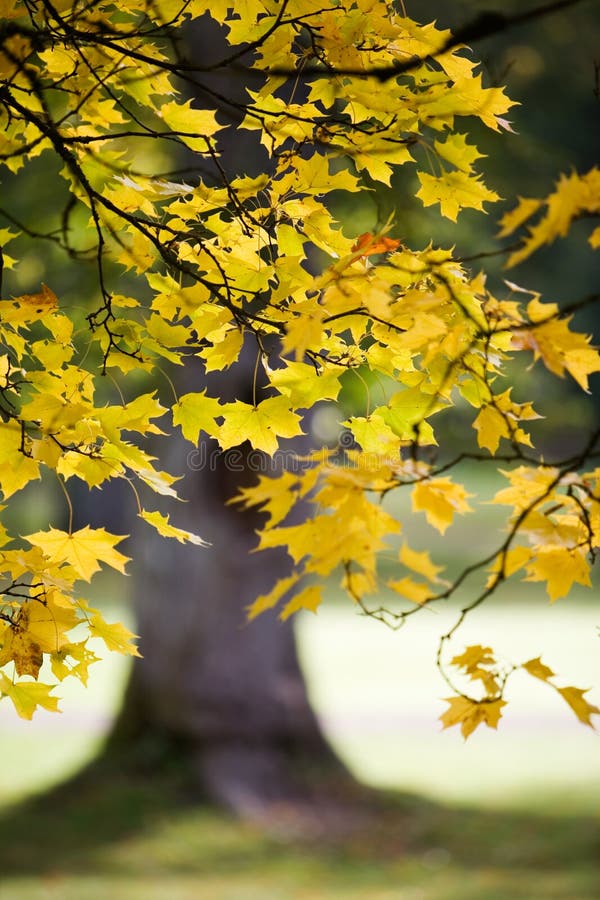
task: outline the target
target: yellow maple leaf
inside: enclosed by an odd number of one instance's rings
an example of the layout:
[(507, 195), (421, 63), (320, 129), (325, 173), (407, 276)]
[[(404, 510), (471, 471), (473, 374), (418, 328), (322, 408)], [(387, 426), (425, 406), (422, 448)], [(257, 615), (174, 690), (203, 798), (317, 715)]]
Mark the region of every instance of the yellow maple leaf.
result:
[[(516, 230), (540, 209), (544, 208), (543, 213), (534, 224), (530, 225), (519, 249), (512, 253), (507, 262), (507, 267), (513, 266), (527, 258), (544, 244), (551, 244), (559, 237), (565, 237), (574, 220), (585, 214), (597, 215), (600, 210), (600, 169), (594, 167), (582, 175), (572, 171), (569, 175), (561, 175), (555, 186), (555, 190), (547, 197), (542, 200), (526, 199), (520, 198), (518, 206), (503, 218), (501, 236), (505, 236)], [(597, 239), (593, 233), (590, 243), (595, 248)]]
[(416, 582), (412, 579), (408, 577), (403, 577), (405, 578), (387, 581), (388, 586), (401, 596), (419, 605), (423, 605), (431, 598), (432, 594), (430, 587), (423, 583)]
[(301, 435), (300, 416), (290, 409), (290, 401), (284, 395), (263, 400), (255, 406), (239, 400), (221, 407), (221, 415), (225, 418), (216, 437), (223, 450), (239, 445), (247, 440), (255, 450), (261, 450), (271, 455), (277, 450), (279, 437), (289, 438)]
[(586, 557), (586, 552), (584, 548), (573, 548), (542, 546), (537, 549), (536, 554), (527, 566), (527, 576), (524, 580), (534, 582), (545, 581), (551, 602), (568, 595), (574, 582), (588, 587), (592, 587), (590, 577), (590, 565)]
[(55, 601), (53, 592), (49, 590), (45, 603), (35, 599), (27, 600), (21, 604), (12, 624), (3, 632), (0, 653), (0, 667), (10, 661), (14, 662), (18, 676), (27, 675), (37, 678), (43, 659), (43, 654), (56, 652), (67, 642), (64, 633), (78, 624), (78, 616), (70, 603), (60, 604)]
[(472, 510), (466, 499), (471, 496), (462, 485), (456, 484), (448, 478), (436, 478), (419, 482), (414, 486), (412, 494), (412, 511), (424, 511), (428, 522), (443, 535), (448, 527), (452, 524), (455, 513), (463, 514)]
[(451, 661), (451, 664), (464, 669), (467, 674), (471, 673), (482, 665), (490, 665), (495, 663), (493, 655), (492, 648), (479, 645), (471, 645), (465, 649), (464, 653), (454, 656)]
[[(523, 532), (534, 546), (559, 546), (563, 548), (574, 548), (586, 541), (587, 533), (587, 527), (578, 516), (572, 513), (560, 514), (555, 510), (546, 514), (537, 510), (531, 510), (523, 523)], [(568, 499), (565, 504), (569, 503)]]
[(307, 409), (312, 407), (316, 402), (329, 399), (336, 400), (341, 388), (339, 369), (335, 370), (331, 367), (318, 371), (315, 367), (302, 362), (285, 360), (285, 368), (277, 369), (267, 369), (270, 381), (280, 393), (288, 397), (291, 405), (294, 409)]
[(252, 604), (247, 607), (247, 617), (251, 621), (266, 610), (273, 608), (288, 591), (298, 582), (299, 574), (294, 574), (279, 580), (267, 594), (259, 596)]
[(387, 457), (391, 460), (399, 460), (402, 442), (398, 435), (388, 426), (379, 412), (374, 412), (367, 417), (353, 417), (341, 423), (350, 429), (363, 451), (368, 454), (378, 454), (383, 458)]
[(519, 403), (512, 400), (510, 395), (512, 390), (510, 388), (504, 392), (493, 397), (493, 402), (484, 405), (473, 423), (474, 427), (478, 433), (478, 443), (480, 447), (484, 447), (494, 455), (497, 449), (501, 438), (508, 438), (531, 447), (531, 438), (516, 424), (522, 420), (530, 420), (540, 418), (533, 408), (531, 403)]
[(319, 585), (310, 585), (294, 596), (283, 608), (279, 616), (280, 620), (285, 621), (293, 614), (303, 609), (315, 613), (322, 602), (322, 587)]
[(209, 436), (213, 436), (217, 430), (215, 419), (222, 414), (222, 408), (217, 399), (206, 395), (206, 391), (195, 393), (184, 394), (173, 407), (173, 425), (180, 425), (184, 437), (192, 443), (197, 444), (199, 437), (200, 431), (204, 430)]
[(460, 724), (462, 734), (465, 739), (481, 724), (485, 723), (488, 727), (496, 729), (502, 713), (502, 709), (507, 703), (500, 699), (492, 701), (474, 701), (464, 696), (456, 696), (444, 699), (449, 703), (449, 709), (440, 716), (444, 729)]
[(443, 142), (438, 140), (434, 141), (434, 150), (439, 156), (448, 161), (458, 169), (464, 172), (468, 173), (472, 171), (472, 164), (478, 159), (483, 157), (476, 147), (467, 143), (467, 139), (466, 135), (458, 134), (448, 134)]
[(26, 628), (18, 625), (8, 627), (3, 633), (3, 641), (0, 653), (0, 667), (5, 665), (9, 662), (14, 662), (16, 672), (18, 676), (29, 675), (36, 679), (43, 661), (43, 655), (39, 644), (33, 640)]
[(412, 549), (405, 543), (403, 543), (400, 550), (399, 557), (400, 562), (408, 568), (426, 578), (430, 581), (436, 583), (440, 582), (438, 575), (443, 571), (444, 567), (435, 565), (431, 560), (429, 553), (425, 551), (419, 552)]
[(458, 115), (471, 115), (478, 116), (485, 125), (494, 130), (498, 130), (502, 127), (510, 131), (510, 124), (502, 117), (515, 103), (504, 94), (504, 88), (498, 87), (483, 87), (483, 78), (482, 74), (472, 75), (470, 71), (461, 76), (457, 72), (453, 76), (454, 84), (450, 90), (439, 91), (436, 102), (426, 104), (427, 115), (437, 114), (444, 122), (449, 124), (449, 116)]
[(498, 685), (496, 669), (497, 664), (491, 648), (480, 645), (472, 645), (467, 647), (463, 653), (452, 658), (451, 664), (461, 669), (466, 676), (473, 681), (481, 681), (488, 696), (495, 695), (498, 690)]
[(238, 359), (243, 346), (244, 336), (243, 328), (232, 326), (228, 323), (217, 330), (208, 334), (207, 339), (211, 341), (212, 345), (201, 350), (198, 354), (205, 362), (205, 372), (224, 370), (230, 366)]
[[(578, 350), (574, 346), (565, 354), (564, 363), (564, 369), (574, 378), (584, 391), (589, 392), (588, 376), (599, 371), (600, 371), (600, 355), (595, 347), (582, 347)], [(573, 345), (579, 336), (571, 334), (571, 338)]]
[(38, 706), (53, 712), (58, 712), (58, 698), (49, 695), (55, 686), (36, 682), (11, 682), (5, 674), (0, 673), (0, 693), (7, 696), (13, 703), (17, 714), (22, 718), (30, 720)]
[(323, 339), (323, 320), (326, 316), (327, 310), (312, 298), (295, 302), (293, 310), (296, 315), (287, 319), (286, 324), (286, 333), (283, 339), (283, 349), (285, 354), (293, 355), (296, 361), (301, 361), (308, 349), (316, 350), (320, 349)]
[(464, 171), (456, 170), (449, 172), (445, 172), (440, 176), (434, 176), (424, 172), (417, 172), (421, 186), (416, 196), (420, 198), (424, 206), (429, 206), (436, 203), (440, 204), (441, 214), (456, 222), (459, 211), (464, 208), (483, 210), (483, 202), (494, 202), (500, 199), (497, 193), (487, 188), (480, 178)]
[(299, 497), (300, 487), (298, 476), (291, 472), (283, 470), (276, 478), (260, 475), (256, 484), (249, 487), (243, 487), (234, 498), (228, 501), (229, 504), (242, 503), (246, 508), (255, 506), (269, 516), (268, 527), (272, 527), (285, 519)]
[[(295, 191), (311, 193), (317, 195), (326, 193), (332, 189), (354, 192), (360, 190), (360, 180), (346, 168), (336, 172), (331, 172), (332, 164), (332, 158), (324, 154), (314, 154), (311, 158), (307, 159), (298, 158), (293, 171), (289, 176)], [(331, 84), (324, 78), (321, 82), (321, 90), (331, 90)], [(320, 83), (314, 81), (311, 86), (311, 90)]]
[(473, 423), (473, 426), (477, 432), (477, 437), (478, 445), (487, 449), (492, 455), (496, 454), (501, 438), (510, 438), (510, 431), (506, 419), (492, 404), (483, 406)]
[(490, 567), (490, 576), (487, 582), (486, 586), (490, 586), (497, 577), (501, 570), (504, 578), (508, 578), (525, 565), (531, 558), (534, 551), (530, 548), (522, 545), (517, 545), (510, 548), (506, 551), (498, 554)]
[[(154, 491), (162, 495), (177, 498), (177, 492), (170, 486), (179, 479), (166, 473), (158, 471), (153, 468), (146, 468), (142, 466), (132, 465), (132, 467), (138, 477)], [(126, 452), (120, 455), (125, 462), (132, 456), (136, 456), (135, 451), (138, 448), (129, 448), (128, 446), (127, 451), (132, 450), (132, 453)]]
[(594, 726), (591, 720), (591, 715), (600, 715), (600, 708), (592, 704), (588, 703), (584, 696), (590, 689), (580, 689), (573, 687), (566, 687), (564, 688), (557, 688), (557, 691), (568, 704), (581, 722), (593, 728)]
[(29, 482), (40, 478), (39, 462), (20, 452), (21, 437), (20, 430), (17, 426), (11, 428), (11, 423), (3, 424), (0, 430), (0, 487), (4, 501), (17, 492)]
[(355, 132), (351, 146), (356, 145), (357, 149), (352, 151), (352, 159), (358, 169), (367, 171), (372, 179), (390, 186), (394, 171), (391, 164), (399, 165), (414, 161), (410, 152), (406, 145), (396, 144), (394, 150), (387, 151), (383, 157), (375, 139), (360, 137), (360, 132)]
[(491, 502), (497, 504), (514, 506), (516, 512), (525, 509), (543, 497), (549, 501), (554, 497), (554, 491), (550, 489), (552, 484), (556, 482), (560, 471), (553, 467), (536, 466), (536, 467), (520, 466), (512, 470), (498, 470), (510, 481), (511, 486), (498, 491)]
[(557, 308), (555, 304), (542, 304), (535, 300), (528, 303), (527, 312), (534, 327), (517, 331), (513, 336), (513, 346), (518, 349), (532, 350), (535, 360), (541, 359), (546, 367), (555, 374), (563, 378), (566, 370), (584, 390), (588, 391), (588, 376), (600, 370), (600, 355), (595, 347), (591, 346), (591, 337), (569, 330), (570, 318), (557, 318)]
[(101, 660), (94, 652), (87, 647), (87, 639), (78, 642), (65, 644), (60, 650), (51, 655), (51, 667), (54, 675), (60, 682), (70, 675), (76, 677), (87, 687), (89, 665)]
[(174, 538), (181, 543), (188, 542), (200, 546), (208, 546), (210, 544), (197, 535), (188, 531), (178, 528), (170, 524), (168, 515), (164, 515), (158, 511), (149, 511), (143, 510), (139, 513), (139, 517), (155, 528), (158, 533), (166, 537)]
[(108, 406), (100, 410), (95, 411), (94, 415), (100, 420), (104, 428), (109, 434), (113, 434), (115, 430), (125, 429), (129, 431), (135, 431), (141, 434), (165, 434), (155, 425), (150, 421), (154, 418), (159, 418), (167, 410), (158, 402), (154, 392), (140, 395), (130, 402), (124, 405)]
[(348, 594), (353, 602), (357, 603), (363, 596), (377, 593), (379, 589), (379, 584), (375, 571), (354, 571), (348, 565), (344, 571), (341, 581), (341, 585)]
[(212, 110), (194, 108), (191, 101), (184, 103), (180, 101), (174, 100), (160, 105), (160, 115), (166, 123), (188, 147), (199, 152), (207, 151), (208, 145), (207, 138), (213, 135), (224, 127), (216, 121), (215, 114)]
[[(440, 411), (447, 405), (443, 398), (433, 397), (422, 390), (420, 385), (395, 392), (390, 398), (387, 405), (378, 408), (379, 413), (394, 433), (406, 440), (414, 440), (418, 437), (420, 444), (437, 444), (431, 427), (426, 419)], [(430, 317), (424, 314), (419, 317), (418, 327), (427, 329)]]
[(68, 563), (83, 580), (90, 581), (93, 574), (101, 569), (99, 563), (103, 562), (123, 573), (125, 564), (130, 559), (114, 549), (115, 545), (125, 538), (122, 536), (111, 535), (103, 529), (91, 529), (87, 526), (71, 534), (51, 527), (47, 532), (39, 532), (28, 535), (25, 539), (34, 546), (39, 547), (52, 564)]
[(139, 637), (133, 633), (120, 623), (107, 623), (101, 614), (97, 610), (91, 612), (88, 620), (89, 630), (91, 635), (102, 639), (109, 650), (126, 655), (140, 657), (141, 655), (132, 640)]
[(501, 229), (497, 237), (505, 237), (509, 235), (532, 216), (542, 206), (542, 200), (534, 198), (526, 198), (518, 196), (517, 199), (518, 202), (516, 207), (504, 214), (500, 220)]
[(522, 668), (526, 670), (531, 675), (543, 681), (547, 681), (555, 675), (555, 673), (541, 661), (541, 657), (537, 657), (522, 664)]
[(27, 628), (32, 637), (37, 641), (44, 652), (53, 652), (66, 642), (65, 634), (77, 625), (80, 620), (70, 597), (63, 594), (56, 590), (46, 590), (45, 603), (34, 599), (23, 604), (22, 612), (27, 611)]

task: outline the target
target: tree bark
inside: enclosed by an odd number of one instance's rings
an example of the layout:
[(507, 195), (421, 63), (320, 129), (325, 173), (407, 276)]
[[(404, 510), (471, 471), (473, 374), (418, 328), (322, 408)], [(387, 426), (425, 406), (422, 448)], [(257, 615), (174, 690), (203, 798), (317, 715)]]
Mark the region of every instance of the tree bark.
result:
[[(244, 608), (289, 570), (290, 561), (284, 552), (250, 553), (256, 542), (257, 515), (226, 504), (243, 483), (250, 483), (254, 478), (240, 462), (240, 454), (220, 455), (210, 445), (207, 463), (197, 468), (198, 455), (188, 456), (194, 468), (177, 487), (188, 502), (171, 511), (176, 524), (200, 535), (212, 544), (207, 548), (185, 546), (150, 535), (149, 529), (138, 535), (132, 555), (137, 561), (134, 593), (142, 659), (135, 662), (122, 709), (107, 749), (146, 754), (162, 742), (183, 752), (206, 797), (240, 813), (254, 815), (279, 804), (311, 804), (317, 795), (323, 812), (321, 784), (339, 779), (345, 790), (354, 782), (325, 740), (310, 703), (298, 660), (292, 625), (267, 614), (248, 624)], [(202, 373), (187, 373), (182, 393), (209, 384), (209, 393), (224, 400), (251, 400), (257, 347), (245, 347), (245, 362), (207, 379)], [(226, 132), (220, 143), (222, 171), (250, 173), (262, 171), (269, 162), (253, 134)], [(187, 45), (205, 63), (224, 57), (228, 51), (221, 28), (209, 19), (187, 30)], [(243, 103), (247, 85), (235, 74), (220, 69), (203, 77), (207, 88), (217, 89), (220, 94)], [(188, 450), (170, 437), (160, 455), (166, 471), (181, 471)], [(215, 98), (198, 87), (195, 102), (212, 104)], [(233, 122), (236, 118), (235, 107), (226, 106), (222, 113)]]
[[(249, 624), (244, 608), (290, 570), (289, 556), (276, 550), (254, 553), (258, 514), (226, 504), (244, 483), (251, 483), (256, 476), (243, 465), (243, 453), (219, 454), (215, 445), (204, 445), (209, 451), (201, 456), (170, 436), (160, 459), (167, 471), (181, 471), (187, 453), (188, 470), (179, 488), (187, 502), (170, 509), (174, 522), (212, 542), (206, 549), (156, 537), (147, 526), (134, 537), (134, 598), (142, 659), (135, 661), (124, 703), (108, 745), (108, 750), (156, 760), (152, 750), (162, 743), (182, 754), (206, 797), (244, 815), (258, 815), (271, 806), (313, 802), (324, 780), (351, 783), (350, 777), (327, 743), (311, 706), (297, 656), (293, 627), (268, 612)], [(253, 381), (245, 365), (218, 378), (221, 398), (243, 397)]]

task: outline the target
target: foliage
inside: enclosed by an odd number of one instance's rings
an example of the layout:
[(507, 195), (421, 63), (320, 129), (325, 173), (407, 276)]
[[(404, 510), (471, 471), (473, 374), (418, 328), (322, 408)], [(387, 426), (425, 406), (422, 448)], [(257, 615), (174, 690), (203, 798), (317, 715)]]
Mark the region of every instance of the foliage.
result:
[[(250, 606), (250, 617), (282, 603), (281, 617), (320, 606), (323, 580), (339, 570), (347, 594), (364, 612), (397, 627), (414, 613), (451, 596), (474, 571), (487, 570), (488, 580), (440, 643), (438, 662), (454, 693), (442, 723), (461, 726), (465, 737), (481, 722), (497, 727), (507, 678), (518, 666), (500, 662), (489, 647), (471, 646), (449, 660), (471, 687), (447, 674), (448, 644), (466, 615), (515, 574), (546, 583), (551, 600), (566, 596), (574, 582), (590, 585), (590, 561), (600, 545), (600, 469), (589, 469), (600, 434), (596, 431), (579, 454), (549, 463), (534, 452), (528, 423), (541, 415), (530, 400), (520, 401), (501, 383), (509, 360), (520, 353), (588, 389), (588, 377), (600, 369), (600, 356), (553, 304), (509, 282), (496, 293), (449, 248), (405, 246), (392, 221), (377, 233), (349, 237), (334, 219), (327, 202), (333, 191), (358, 192), (389, 183), (396, 166), (417, 166), (420, 200), (454, 222), (462, 208), (477, 210), (499, 198), (476, 169), (480, 154), (463, 130), (474, 119), (493, 130), (511, 129), (505, 116), (512, 105), (502, 88), (485, 86), (467, 47), (434, 24), (420, 25), (382, 1), (251, 0), (234, 8), (226, 1), (135, 0), (123, 8), (111, 2), (0, 2), (0, 161), (27, 189), (30, 161), (43, 154), (58, 157), (71, 196), (56, 228), (42, 233), (4, 211), (3, 247), (20, 234), (58, 244), (68, 260), (88, 259), (97, 271), (96, 305), (84, 312), (48, 287), (0, 301), (1, 489), (6, 500), (48, 472), (59, 479), (69, 505), (69, 482), (76, 478), (97, 490), (112, 478), (131, 483), (141, 519), (167, 536), (201, 545), (201, 538), (175, 527), (161, 512), (143, 507), (138, 487), (175, 498), (175, 476), (160, 470), (142, 440), (175, 425), (194, 446), (202, 435), (217, 441), (222, 451), (247, 442), (256, 451), (274, 455), (282, 440), (302, 435), (305, 410), (338, 397), (343, 376), (381, 381), (384, 401), (346, 419), (340, 445), (300, 457), (275, 480), (262, 477), (238, 499), (267, 513), (259, 547), (284, 546), (295, 563), (294, 572)], [(116, 548), (122, 538), (90, 527), (73, 530), (71, 514), (66, 530), (51, 528), (18, 538), (2, 533), (2, 692), (26, 718), (39, 706), (57, 708), (48, 680), (38, 680), (45, 659), (59, 682), (69, 674), (85, 680), (93, 656), (86, 637), (99, 635), (111, 650), (137, 653), (124, 626), (107, 623), (78, 593), (103, 563), (122, 572), (127, 558)], [(495, 552), (447, 583), (427, 552), (403, 543), (396, 559), (398, 577), (386, 578), (377, 567), (402, 527), (381, 502), (393, 490), (411, 491), (412, 506), (440, 534), (473, 508), (466, 488), (452, 478), (452, 467), (463, 459), (502, 460), (508, 485), (493, 500), (509, 507), (506, 535)], [(567, 230), (573, 218), (598, 211), (600, 186), (596, 171), (564, 180), (548, 201), (523, 200), (502, 222), (508, 234), (545, 207), (544, 215), (511, 257), (513, 263)], [(249, 341), (257, 354), (251, 400), (226, 402), (199, 389), (167, 401), (138, 377), (199, 357), (208, 373), (235, 366)], [(219, 138), (229, 127), (255, 133), (268, 158), (263, 174), (228, 176), (221, 162)], [(467, 443), (454, 459), (438, 461), (433, 416), (464, 401), (472, 408), (476, 448)], [(205, 65), (185, 55), (181, 38), (188, 23), (206, 14), (222, 24), (231, 48), (221, 60)], [(232, 71), (249, 84), (244, 102), (222, 95), (205, 76)], [(160, 171), (160, 160), (182, 147), (193, 160), (190, 182)], [(556, 688), (584, 723), (598, 711), (577, 687)], [(537, 656), (519, 667), (554, 687), (553, 673)], [(391, 609), (378, 602), (382, 581), (398, 600)], [(298, 503), (311, 511), (300, 521), (287, 519)], [(185, 97), (188, 90), (202, 91), (204, 107)], [(158, 161), (149, 173), (137, 167), (139, 158)], [(5, 269), (16, 264), (4, 253)]]

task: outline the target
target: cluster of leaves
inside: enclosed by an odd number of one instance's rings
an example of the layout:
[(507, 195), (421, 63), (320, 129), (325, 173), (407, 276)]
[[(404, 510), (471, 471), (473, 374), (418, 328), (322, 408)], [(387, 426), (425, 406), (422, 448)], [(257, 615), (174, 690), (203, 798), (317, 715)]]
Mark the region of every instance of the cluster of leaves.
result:
[[(222, 450), (245, 443), (273, 455), (281, 440), (301, 435), (303, 414), (320, 401), (336, 402), (345, 371), (367, 372), (391, 385), (387, 401), (342, 423), (353, 444), (347, 451), (316, 451), (301, 468), (242, 491), (241, 500), (268, 513), (259, 547), (286, 546), (295, 571), (250, 607), (251, 617), (284, 601), (281, 617), (320, 605), (323, 579), (340, 569), (346, 592), (364, 611), (394, 625), (458, 589), (468, 572), (448, 586), (428, 554), (403, 543), (397, 561), (399, 576), (385, 582), (405, 607), (394, 611), (368, 602), (382, 587), (378, 564), (387, 537), (402, 527), (379, 501), (394, 489), (411, 490), (412, 504), (440, 534), (469, 507), (467, 490), (448, 473), (458, 459), (440, 466), (426, 460), (436, 440), (432, 417), (462, 397), (473, 409), (478, 459), (497, 456), (520, 465), (505, 472), (511, 486), (494, 498), (513, 509), (499, 550), (473, 568), (489, 568), (489, 585), (469, 605), (475, 607), (518, 570), (529, 580), (546, 582), (552, 600), (566, 593), (573, 582), (589, 584), (589, 558), (600, 545), (600, 470), (578, 471), (593, 456), (597, 433), (579, 456), (544, 467), (531, 449), (527, 423), (539, 414), (497, 384), (508, 359), (519, 352), (542, 360), (555, 375), (570, 374), (585, 389), (600, 360), (586, 337), (572, 332), (556, 306), (511, 285), (498, 297), (447, 248), (408, 248), (388, 231), (349, 237), (332, 216), (327, 199), (333, 191), (361, 192), (377, 181), (388, 186), (396, 166), (415, 165), (421, 202), (449, 218), (497, 199), (475, 167), (480, 154), (456, 124), (460, 117), (499, 131), (512, 104), (500, 87), (486, 87), (468, 49), (432, 24), (420, 25), (382, 0), (250, 0), (234, 6), (227, 0), (133, 0), (124, 7), (107, 0), (0, 0), (0, 163), (27, 185), (29, 161), (45, 153), (59, 158), (70, 197), (58, 230), (43, 234), (0, 209), (10, 226), (0, 233), (2, 246), (20, 234), (55, 241), (71, 259), (89, 258), (97, 273), (98, 298), (85, 317), (43, 284), (36, 294), (13, 296), (0, 304), (1, 491), (7, 499), (48, 471), (57, 476), (67, 495), (72, 478), (99, 490), (109, 479), (126, 479), (134, 489), (140, 516), (163, 535), (201, 545), (200, 537), (172, 526), (164, 514), (143, 508), (135, 484), (175, 497), (174, 476), (161, 471), (136, 437), (160, 433), (172, 422), (194, 446), (201, 436), (216, 440)], [(102, 563), (123, 570), (118, 536), (87, 527), (74, 532), (71, 524), (16, 539), (3, 531), (1, 554), (2, 694), (11, 697), (20, 715), (30, 716), (37, 704), (55, 708), (50, 685), (37, 680), (46, 656), (56, 679), (85, 676), (92, 656), (87, 637), (100, 635), (111, 649), (136, 653), (123, 626), (110, 625), (77, 594)], [(252, 402), (226, 402), (199, 389), (164, 407), (154, 392), (140, 392), (138, 375), (197, 356), (208, 373), (236, 365), (247, 341), (254, 342), (256, 361)], [(451, 661), (483, 688), (483, 696), (471, 696), (450, 682), (441, 653), (467, 611), (442, 641), (439, 664), (456, 692), (443, 724), (462, 724), (465, 735), (480, 721), (497, 724), (507, 672), (498, 675), (492, 650), (472, 647)], [(269, 158), (263, 175), (228, 177), (220, 160), (220, 140), (230, 125), (257, 135)], [(222, 25), (231, 49), (207, 66), (186, 55), (179, 39), (185, 24), (208, 13)], [(192, 158), (190, 184), (157, 169), (140, 172), (135, 160), (159, 158), (181, 148)], [(260, 77), (243, 101), (222, 95), (205, 76), (224, 71)], [(523, 243), (523, 253), (562, 232), (547, 200), (549, 224)], [(522, 224), (543, 202), (524, 201), (503, 221), (507, 233)], [(572, 687), (560, 691), (582, 719), (597, 711)], [(312, 512), (299, 525), (285, 521), (299, 501)], [(97, 388), (107, 373), (115, 385), (113, 403)], [(571, 217), (592, 208), (586, 198), (573, 202)], [(535, 678), (547, 669), (533, 660), (523, 666)], [(202, 91), (202, 108), (181, 93)], [(257, 388), (258, 366), (263, 368), (267, 387)], [(315, 269), (314, 247), (324, 261)], [(68, 637), (77, 625), (83, 639)]]

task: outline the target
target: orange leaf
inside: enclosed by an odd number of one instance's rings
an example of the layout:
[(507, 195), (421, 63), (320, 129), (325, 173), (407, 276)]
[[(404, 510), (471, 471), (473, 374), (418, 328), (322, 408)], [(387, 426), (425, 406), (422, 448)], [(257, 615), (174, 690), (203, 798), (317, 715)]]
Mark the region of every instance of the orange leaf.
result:
[(376, 236), (369, 232), (364, 232), (357, 240), (351, 249), (353, 253), (361, 251), (361, 256), (368, 256), (391, 251), (397, 249), (401, 246), (400, 240), (381, 236)]

